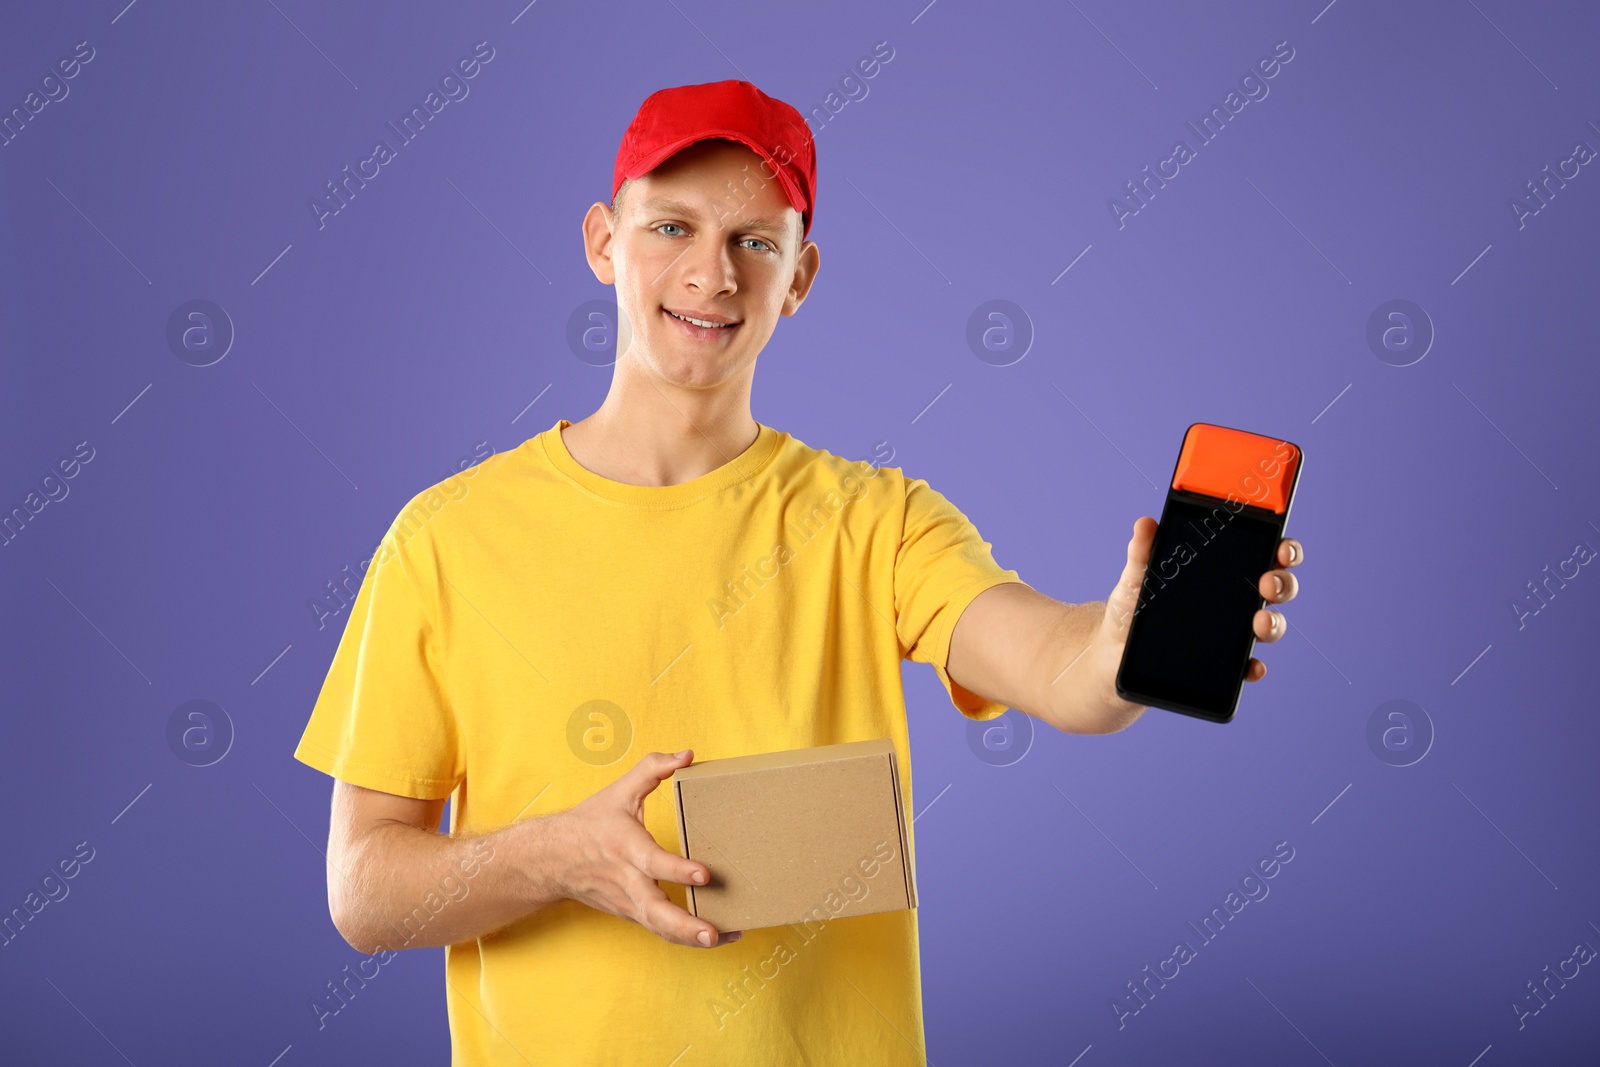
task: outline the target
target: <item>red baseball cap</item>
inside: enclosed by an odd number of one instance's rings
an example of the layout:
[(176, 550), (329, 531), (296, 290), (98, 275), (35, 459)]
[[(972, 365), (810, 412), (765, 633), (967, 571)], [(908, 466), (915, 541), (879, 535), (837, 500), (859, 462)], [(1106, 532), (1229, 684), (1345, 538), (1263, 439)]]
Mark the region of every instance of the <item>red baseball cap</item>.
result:
[(816, 162), (814, 140), (802, 116), (793, 106), (769, 96), (745, 80), (728, 80), (662, 89), (645, 98), (624, 134), (615, 160), (612, 199), (624, 180), (639, 178), (688, 145), (705, 139), (724, 138), (744, 144), (763, 158), (778, 179), (790, 204), (803, 215), (803, 239), (809, 232), (815, 200)]

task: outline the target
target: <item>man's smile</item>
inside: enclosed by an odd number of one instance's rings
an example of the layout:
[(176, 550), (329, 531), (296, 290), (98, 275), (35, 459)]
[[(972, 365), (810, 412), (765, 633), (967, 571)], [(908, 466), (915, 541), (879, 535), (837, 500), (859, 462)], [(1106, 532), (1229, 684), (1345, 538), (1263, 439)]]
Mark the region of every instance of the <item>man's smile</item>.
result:
[(677, 328), (687, 335), (697, 340), (722, 340), (729, 336), (741, 325), (740, 321), (732, 319), (727, 316), (709, 312), (677, 311), (663, 306), (662, 310), (675, 323)]

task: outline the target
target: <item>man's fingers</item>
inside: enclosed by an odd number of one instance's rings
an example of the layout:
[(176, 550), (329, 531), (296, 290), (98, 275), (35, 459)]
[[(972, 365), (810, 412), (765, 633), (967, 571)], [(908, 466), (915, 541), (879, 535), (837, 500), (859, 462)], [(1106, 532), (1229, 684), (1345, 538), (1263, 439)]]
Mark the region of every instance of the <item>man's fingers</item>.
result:
[(1300, 565), (1304, 560), (1304, 552), (1303, 547), (1297, 539), (1291, 538), (1282, 539), (1278, 548), (1277, 558), (1280, 565), (1286, 567), (1294, 567)]
[(1264, 574), (1258, 583), (1258, 592), (1270, 603), (1282, 603), (1291, 600), (1298, 594), (1298, 578), (1286, 570), (1273, 570)]
[(641, 800), (678, 769), (691, 763), (693, 756), (692, 748), (676, 754), (649, 752), (624, 776), (628, 796), (636, 801)]
[(1275, 642), (1287, 631), (1286, 619), (1282, 614), (1264, 609), (1259, 609), (1253, 617), (1253, 630), (1258, 640), (1267, 643)]
[(714, 947), (727, 941), (713, 925), (692, 915), (674, 903), (657, 884), (650, 882), (647, 888), (641, 887), (640, 923), (662, 938), (676, 944), (697, 947)]
[[(1304, 562), (1304, 548), (1296, 538), (1283, 538), (1279, 544), (1276, 557), (1281, 569), (1270, 570), (1258, 580), (1258, 593), (1269, 603), (1283, 603), (1293, 599), (1298, 593), (1298, 579), (1288, 570)], [(1262, 608), (1256, 612), (1252, 621), (1253, 632), (1259, 641), (1267, 643), (1276, 642), (1287, 632), (1287, 620), (1282, 614)], [(1250, 682), (1258, 681), (1265, 676), (1267, 668), (1261, 660), (1251, 658), (1244, 679)]]
[(687, 858), (662, 848), (651, 837), (646, 854), (636, 864), (646, 875), (656, 881), (666, 881), (687, 885), (705, 886), (710, 882), (709, 870), (705, 864)]

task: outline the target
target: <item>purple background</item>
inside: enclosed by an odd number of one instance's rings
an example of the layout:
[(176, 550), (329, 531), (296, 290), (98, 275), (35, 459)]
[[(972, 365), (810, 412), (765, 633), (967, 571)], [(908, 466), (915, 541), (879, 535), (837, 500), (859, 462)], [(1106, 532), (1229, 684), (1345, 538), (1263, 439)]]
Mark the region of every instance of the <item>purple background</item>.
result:
[[(1118, 736), (975, 740), (927, 667), (909, 663), (928, 1049), (934, 1064), (1492, 1064), (1591, 1062), (1600, 1050), (1600, 970), (1590, 965), (1519, 1031), (1511, 999), (1600, 930), (1594, 662), (1600, 579), (1588, 565), (1520, 628), (1510, 602), (1582, 542), (1600, 548), (1595, 419), (1600, 164), (1590, 163), (1520, 228), (1507, 202), (1581, 140), (1600, 148), (1600, 19), (1591, 5), (1295, 3), (833, 4), (809, 9), (687, 0), (641, 5), (174, 3), (109, 1), (10, 9), (0, 39), (0, 110), (9, 111), (81, 39), (94, 58), (0, 155), (1, 510), (8, 512), (82, 439), (96, 455), (0, 554), (5, 614), (0, 773), (16, 807), (0, 878), (0, 913), (17, 906), (83, 840), (96, 856), (0, 953), (0, 1060), (76, 1064), (446, 1062), (441, 948), (406, 951), (320, 1032), (307, 1001), (357, 956), (328, 920), (323, 859), (330, 780), (290, 758), (344, 623), (318, 628), (307, 601), (369, 552), (400, 505), (486, 441), (498, 452), (599, 405), (611, 372), (577, 359), (565, 340), (572, 310), (607, 293), (581, 259), (579, 219), (608, 187), (618, 138), (642, 98), (663, 86), (743, 76), (810, 115), (880, 39), (895, 55), (818, 133), (821, 275), (801, 315), (783, 321), (760, 360), (754, 415), (814, 446), (865, 459), (880, 440), (972, 517), (1002, 563), (1061, 600), (1102, 599), (1117, 576), (1132, 520), (1158, 510), (1185, 425), (1208, 420), (1296, 440), (1308, 456), (1290, 529), (1309, 549), (1290, 629), (1227, 727), (1153, 710)], [(482, 39), (496, 50), (469, 89), (320, 230), (307, 204)], [(1270, 887), (1120, 1030), (1110, 1004), (1281, 840), (1296, 850)], [(195, 368), (167, 345), (168, 316), (196, 297), (224, 307), (238, 336), (222, 361)], [(225, 708), (236, 738), (220, 763), (188, 767), (167, 747), (167, 719), (191, 698)], [(1393, 298), (1424, 307), (1437, 337), (1420, 363), (1392, 367), (1366, 343), (1368, 315)], [(964, 340), (970, 314), (997, 297), (1021, 306), (1036, 336), (1010, 367), (981, 361)], [(1436, 736), (1421, 762), (1392, 767), (1367, 742), (1368, 719), (1389, 699), (1423, 707)], [(1211, 145), (1187, 129), (1283, 39), (1296, 54)], [(1197, 157), (1119, 229), (1107, 202), (1182, 136)]]

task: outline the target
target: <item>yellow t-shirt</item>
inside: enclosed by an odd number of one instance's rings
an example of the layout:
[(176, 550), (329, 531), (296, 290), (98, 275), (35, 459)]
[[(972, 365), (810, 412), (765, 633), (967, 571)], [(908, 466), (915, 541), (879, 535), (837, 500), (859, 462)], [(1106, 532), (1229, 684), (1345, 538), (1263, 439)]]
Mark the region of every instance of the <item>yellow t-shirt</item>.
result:
[[(614, 780), (647, 752), (694, 748), (696, 760), (890, 737), (899, 756), (904, 809), (914, 813), (901, 659), (932, 663), (961, 713), (981, 721), (1006, 710), (953, 683), (945, 669), (952, 627), (969, 602), (987, 587), (1022, 579), (999, 567), (971, 522), (925, 481), (819, 450), (763, 424), (753, 445), (717, 469), (682, 484), (655, 488), (611, 481), (579, 465), (563, 444), (565, 421), (416, 495), (389, 528), (368, 568), (295, 758), (341, 780), (411, 798), (451, 798), (451, 833), (480, 833), (570, 807)], [(746, 932), (741, 941), (713, 949), (673, 945), (631, 922), (567, 899), (479, 940), (446, 948), (446, 993), (454, 1065), (923, 1064), (924, 1046), (916, 913), (910, 909)], [(670, 790), (660, 786), (644, 802), (644, 825), (665, 850), (679, 851)], [(660, 883), (674, 903), (684, 905), (684, 886)]]

